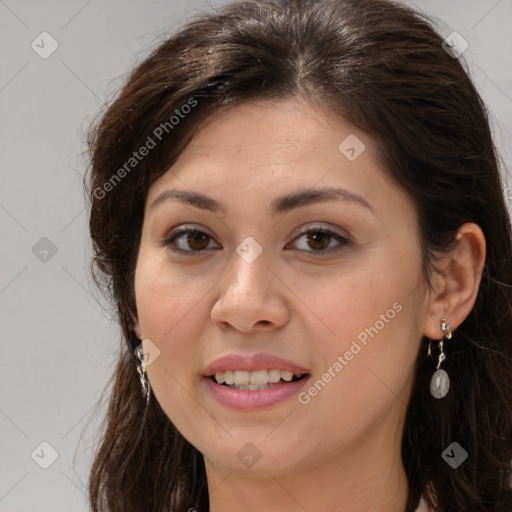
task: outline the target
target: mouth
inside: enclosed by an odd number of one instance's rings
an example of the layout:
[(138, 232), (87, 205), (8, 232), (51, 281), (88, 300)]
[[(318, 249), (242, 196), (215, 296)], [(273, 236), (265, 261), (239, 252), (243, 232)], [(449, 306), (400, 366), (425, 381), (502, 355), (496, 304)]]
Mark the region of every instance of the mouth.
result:
[(223, 356), (213, 362), (204, 369), (202, 373), (205, 392), (219, 403), (229, 408), (241, 410), (250, 410), (261, 409), (276, 406), (289, 400), (305, 386), (311, 374), (310, 370), (297, 364), (269, 353), (243, 354), (230, 353)]
[(246, 391), (253, 391), (262, 390), (294, 382), (300, 381), (308, 377), (309, 373), (300, 373), (296, 374), (290, 371), (272, 368), (270, 369), (264, 369), (253, 371), (235, 370), (219, 371), (208, 377), (215, 383), (230, 389)]

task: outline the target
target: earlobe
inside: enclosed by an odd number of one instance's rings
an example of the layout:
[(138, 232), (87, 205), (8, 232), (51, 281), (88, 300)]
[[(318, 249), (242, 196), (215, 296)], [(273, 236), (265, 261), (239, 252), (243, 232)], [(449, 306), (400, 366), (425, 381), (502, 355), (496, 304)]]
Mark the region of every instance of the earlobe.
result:
[(473, 223), (466, 223), (458, 229), (455, 246), (439, 263), (440, 271), (435, 277), (436, 284), (435, 291), (431, 293), (424, 328), (424, 335), (430, 339), (442, 339), (443, 334), (440, 330), (439, 325), (441, 318), (446, 318), (453, 331), (462, 323), (472, 310), (477, 297), (485, 262), (486, 248), (485, 237), (480, 227)]

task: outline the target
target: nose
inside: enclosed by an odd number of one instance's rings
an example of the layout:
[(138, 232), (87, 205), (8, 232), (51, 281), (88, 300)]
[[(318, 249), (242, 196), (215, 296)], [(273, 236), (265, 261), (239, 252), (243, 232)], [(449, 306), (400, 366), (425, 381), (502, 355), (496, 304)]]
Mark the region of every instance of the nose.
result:
[(264, 251), (261, 255), (250, 263), (246, 261), (236, 253), (233, 258), (233, 264), (219, 284), (220, 294), (212, 309), (211, 318), (220, 328), (225, 329), (233, 328), (241, 332), (247, 333), (257, 329), (275, 330), (285, 325), (289, 318), (289, 312), (283, 292), (287, 287), (278, 279), (276, 270), (270, 267)]

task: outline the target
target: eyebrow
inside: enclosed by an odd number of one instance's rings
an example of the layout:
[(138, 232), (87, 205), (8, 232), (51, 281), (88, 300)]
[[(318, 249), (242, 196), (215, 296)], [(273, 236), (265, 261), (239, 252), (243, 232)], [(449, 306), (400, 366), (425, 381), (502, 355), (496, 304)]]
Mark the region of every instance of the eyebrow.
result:
[[(340, 188), (324, 188), (316, 190), (302, 190), (286, 195), (278, 197), (272, 202), (270, 212), (273, 216), (316, 203), (323, 202), (331, 202), (337, 200), (341, 200), (362, 206), (375, 214), (375, 212), (371, 205), (361, 196), (353, 192)], [(175, 189), (171, 189), (161, 193), (151, 204), (150, 211), (167, 202), (174, 199), (197, 208), (215, 213), (226, 213), (226, 209), (216, 200), (201, 193), (184, 190)]]

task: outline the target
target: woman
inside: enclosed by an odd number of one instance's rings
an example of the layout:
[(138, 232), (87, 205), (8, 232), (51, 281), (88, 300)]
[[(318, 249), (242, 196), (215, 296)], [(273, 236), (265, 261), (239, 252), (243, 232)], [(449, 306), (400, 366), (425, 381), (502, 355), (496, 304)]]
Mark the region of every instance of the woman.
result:
[(160, 45), (130, 76), (121, 93), (90, 131), (91, 170), (86, 183), (90, 201), (90, 229), (95, 251), (93, 275), (115, 300), (124, 337), (102, 440), (91, 471), (90, 496), (93, 511), (376, 511), (510, 511), (512, 507), (511, 470), (512, 448), (512, 233), (485, 107), (462, 66), (420, 13), (384, 0), (238, 2), (192, 21)]

